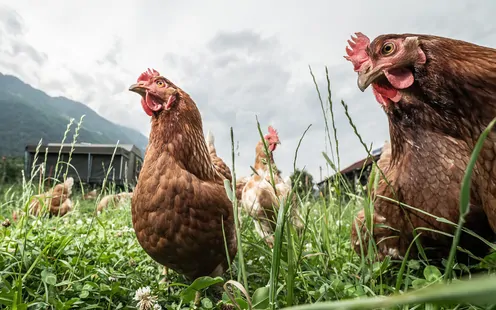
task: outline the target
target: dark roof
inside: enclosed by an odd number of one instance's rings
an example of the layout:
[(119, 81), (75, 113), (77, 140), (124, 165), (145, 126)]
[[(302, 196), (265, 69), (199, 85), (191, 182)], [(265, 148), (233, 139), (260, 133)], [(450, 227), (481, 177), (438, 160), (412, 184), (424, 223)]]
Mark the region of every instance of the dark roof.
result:
[[(367, 156), (367, 157), (360, 160), (341, 170), (339, 173), (343, 175), (356, 170), (362, 170), (363, 167), (366, 166), (379, 159), (382, 152), (382, 147), (376, 149), (371, 152), (372, 157)], [(318, 183), (316, 185), (320, 185), (324, 183), (328, 180), (335, 176), (333, 175), (329, 177)]]
[[(50, 153), (58, 153), (61, 149), (61, 153), (65, 154), (71, 152), (71, 148), (74, 147), (73, 154), (86, 154), (91, 153), (93, 154), (110, 155), (114, 153), (114, 149), (116, 154), (127, 154), (132, 152), (140, 158), (143, 158), (141, 150), (132, 144), (99, 144), (83, 143), (77, 144), (63, 143), (65, 144), (57, 143), (48, 143), (40, 146), (39, 151), (40, 153), (44, 153), (46, 149)], [(38, 145), (35, 144), (31, 145), (27, 145), (25, 150), (31, 153), (35, 153)]]
[(356, 170), (360, 170), (365, 166), (371, 164), (374, 160), (376, 161), (379, 159), (380, 155), (380, 154), (372, 157), (368, 157), (363, 159), (356, 162), (344, 169), (339, 172), (342, 174), (346, 174), (352, 171)]

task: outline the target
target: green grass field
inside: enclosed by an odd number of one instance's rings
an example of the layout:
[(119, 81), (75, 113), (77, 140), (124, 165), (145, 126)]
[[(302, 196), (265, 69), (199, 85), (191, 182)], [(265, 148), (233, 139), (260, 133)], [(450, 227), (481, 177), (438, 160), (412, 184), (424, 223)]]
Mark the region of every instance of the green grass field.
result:
[[(278, 219), (275, 248), (271, 251), (255, 232), (252, 220), (244, 216), (239, 232), (242, 247), (224, 279), (201, 278), (191, 283), (176, 273), (169, 272), (167, 281), (163, 284), (162, 268), (144, 253), (136, 239), (132, 226), (129, 201), (118, 207), (105, 210), (98, 216), (95, 212), (97, 201), (81, 200), (82, 194), (77, 188), (73, 196), (74, 210), (64, 217), (40, 218), (21, 216), (16, 222), (12, 220), (12, 210), (26, 210), (31, 196), (38, 193), (38, 181), (14, 185), (2, 184), (0, 190), (0, 222), (7, 224), (0, 227), (0, 308), (13, 309), (168, 309), (273, 309), (296, 306), (295, 309), (491, 309), (496, 305), (496, 278), (490, 276), (496, 263), (492, 255), (477, 265), (469, 267), (458, 264), (448, 257), (444, 268), (435, 267), (420, 259), (416, 260), (373, 262), (371, 256), (361, 257), (352, 251), (350, 243), (350, 232), (353, 214), (371, 203), (366, 195), (355, 195), (340, 183), (332, 185), (329, 198), (299, 197), (299, 207), (306, 223), (304, 235), (298, 236), (282, 212)], [(326, 123), (332, 124), (332, 102), (321, 102)], [(209, 286), (220, 282), (226, 289), (220, 300)], [(194, 306), (195, 290), (201, 290), (200, 305)], [(331, 142), (332, 126), (328, 136)], [(478, 275), (469, 279), (475, 271)], [(6, 222), (10, 218), (10, 227)]]

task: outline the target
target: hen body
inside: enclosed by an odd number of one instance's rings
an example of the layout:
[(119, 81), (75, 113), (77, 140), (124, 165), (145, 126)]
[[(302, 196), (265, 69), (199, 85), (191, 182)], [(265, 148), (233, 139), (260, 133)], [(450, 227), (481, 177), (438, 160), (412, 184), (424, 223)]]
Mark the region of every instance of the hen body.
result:
[[(348, 60), (352, 61), (359, 76), (358, 83), (362, 91), (371, 83), (377, 99), (383, 106), (389, 121), (391, 145), (387, 147), (378, 164), (389, 184), (382, 177), (375, 193), (374, 222), (394, 228), (374, 227), (373, 237), (378, 247), (377, 259), (382, 259), (388, 255), (394, 258), (402, 258), (413, 239), (413, 229), (422, 227), (420, 241), (430, 258), (447, 257), (453, 238), (428, 230), (432, 229), (451, 234), (455, 231), (454, 226), (440, 222), (434, 218), (377, 196), (382, 195), (455, 223), (459, 220), (460, 189), (466, 167), (478, 137), (496, 114), (496, 50), (461, 41), (432, 36), (408, 34), (380, 36), (370, 43), (364, 35), (358, 33), (358, 38), (350, 44), (354, 52), (348, 52)], [(488, 137), (477, 163), (472, 180), (470, 210), (464, 226), (489, 241), (493, 241), (496, 228), (496, 136), (493, 131)], [(459, 245), (481, 257), (488, 252), (488, 247), (478, 239), (463, 232)], [(361, 252), (357, 232), (353, 224), (352, 241), (356, 251)], [(362, 210), (356, 218), (359, 227), (364, 223), (364, 214)], [(361, 232), (365, 234), (363, 226)], [(416, 252), (415, 246), (411, 249)]]
[(73, 204), (70, 198), (74, 181), (72, 177), (68, 177), (64, 183), (58, 184), (45, 193), (39, 195), (35, 195), (32, 199), (29, 206), (29, 212), (34, 215), (37, 216), (41, 214), (45, 207), (50, 216), (63, 216), (71, 211)]
[[(203, 136), (201, 116), (195, 104), (189, 95), (154, 71), (148, 71), (148, 81), (140, 78), (134, 86), (147, 102), (142, 101), (146, 112), (150, 112), (152, 127), (142, 169), (132, 199), (132, 219), (137, 238), (142, 247), (155, 261), (184, 275), (191, 280), (201, 276), (219, 276), (226, 270), (228, 265), (224, 240), (224, 230), (230, 259), (234, 258), (237, 248), (232, 206), (225, 192), (223, 182), (224, 176), (215, 169), (211, 159)], [(160, 103), (162, 110), (152, 112), (146, 109), (148, 100), (158, 101), (157, 96), (149, 98), (153, 84), (157, 84), (168, 86), (163, 91)]]
[(112, 207), (118, 207), (127, 202), (132, 198), (133, 194), (132, 192), (122, 192), (118, 194), (110, 194), (103, 197), (100, 201), (97, 206), (97, 212), (101, 212), (111, 206)]
[[(285, 180), (281, 177), (274, 162), (272, 153), (275, 149), (269, 151), (269, 160), (264, 150), (264, 142), (258, 141), (256, 148), (256, 156), (254, 169), (257, 173), (246, 180), (240, 180), (239, 183), (244, 184), (241, 196), (241, 203), (243, 208), (254, 220), (255, 228), (257, 232), (272, 249), (274, 242), (274, 238), (273, 234), (276, 226), (277, 213), (280, 205), (279, 201), (283, 199), (290, 199), (289, 195), (291, 191), (291, 178)], [(300, 219), (297, 209), (296, 196), (293, 194), (290, 212), (293, 223), (298, 231), (301, 231), (303, 224)], [(275, 190), (271, 182), (271, 176), (268, 163), (270, 159), (273, 172), (272, 176), (274, 180)], [(277, 143), (278, 145), (279, 140), (275, 131), (274, 132)], [(271, 145), (270, 132), (269, 134), (268, 144)]]

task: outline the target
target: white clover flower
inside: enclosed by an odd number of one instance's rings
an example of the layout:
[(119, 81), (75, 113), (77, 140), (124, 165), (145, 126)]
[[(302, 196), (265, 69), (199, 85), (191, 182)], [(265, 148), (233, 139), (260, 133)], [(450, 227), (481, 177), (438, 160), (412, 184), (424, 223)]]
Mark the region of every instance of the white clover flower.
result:
[(122, 229), (123, 232), (134, 232), (134, 228), (132, 227), (130, 227), (124, 226)]
[(247, 265), (252, 265), (253, 263), (253, 261), (252, 260), (248, 260)]
[(158, 307), (160, 307), (160, 308), (156, 308), (157, 304), (156, 305), (157, 297), (158, 296), (152, 296), (150, 287), (146, 286), (146, 287), (139, 288), (135, 293), (135, 295), (134, 300), (138, 301), (137, 306), (138, 309), (143, 310), (161, 309), (160, 304)]
[(80, 219), (79, 218), (76, 222), (76, 225), (82, 225), (83, 223), (84, 222)]
[(135, 293), (135, 295), (134, 300), (140, 301), (139, 300), (143, 299), (144, 296), (150, 295), (151, 291), (149, 286), (147, 286), (145, 287), (139, 288)]
[(311, 243), (307, 243), (306, 245), (305, 243), (305, 250), (307, 251), (311, 251), (312, 249), (312, 244)]

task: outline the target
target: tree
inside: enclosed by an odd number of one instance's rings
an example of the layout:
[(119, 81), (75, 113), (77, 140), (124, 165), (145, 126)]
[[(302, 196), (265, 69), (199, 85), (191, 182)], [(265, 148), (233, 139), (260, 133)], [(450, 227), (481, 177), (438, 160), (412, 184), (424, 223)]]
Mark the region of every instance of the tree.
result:
[(292, 184), (292, 186), (297, 189), (295, 190), (300, 196), (304, 196), (313, 191), (314, 182), (313, 181), (313, 176), (305, 170), (302, 170), (296, 169), (294, 173), (290, 176)]
[(0, 158), (0, 184), (9, 184), (21, 182), (21, 176), (22, 176), (21, 172), (23, 169), (23, 158), (15, 158), (13, 157), (9, 158), (4, 156)]

